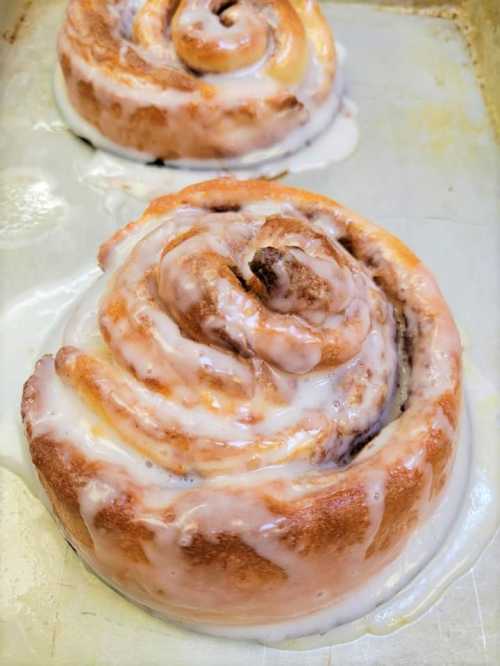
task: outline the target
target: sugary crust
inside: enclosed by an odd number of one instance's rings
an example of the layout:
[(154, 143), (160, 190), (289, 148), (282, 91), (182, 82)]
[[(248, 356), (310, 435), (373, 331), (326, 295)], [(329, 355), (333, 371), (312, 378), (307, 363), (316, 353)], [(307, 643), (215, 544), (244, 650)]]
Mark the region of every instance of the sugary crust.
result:
[[(127, 2), (102, 3), (95, 0), (71, 0), (58, 43), (59, 58), (70, 103), (82, 117), (116, 145), (166, 160), (181, 158), (201, 159), (234, 157), (274, 144), (308, 121), (311, 113), (295, 93), (300, 85), (299, 73), (305, 78), (306, 61), (299, 66), (294, 54), (302, 50), (306, 56), (309, 39), (319, 67), (323, 67), (323, 75), (311, 98), (311, 108), (322, 104), (330, 92), (335, 71), (335, 53), (329, 29), (315, 4), (298, 2), (295, 10), (288, 0), (266, 0), (267, 11), (278, 13), (280, 29), (275, 32), (278, 36), (290, 29), (290, 40), (280, 48), (279, 39), (273, 49), (282, 49), (287, 56), (273, 53), (266, 72), (273, 84), (262, 94), (248, 95), (248, 89), (257, 73), (250, 76), (247, 90), (225, 95), (232, 83), (223, 78), (218, 82), (206, 82), (178, 60), (187, 51), (199, 52), (197, 57), (207, 64), (218, 59), (213, 53), (208, 60), (203, 48), (213, 49), (213, 43), (204, 37), (201, 45), (192, 42), (189, 31), (177, 27), (179, 13), (193, 13), (189, 6), (196, 1), (185, 2), (178, 8), (172, 28), (174, 39), (170, 46), (163, 30), (142, 44), (132, 34), (129, 39), (121, 34), (119, 13), (126, 8)], [(182, 52), (175, 54), (176, 62), (167, 64), (176, 45)], [(238, 62), (235, 54), (233, 69), (238, 70)]]
[[(34, 437), (32, 426), (43, 407), (40, 365), (53, 363), (45, 356), (23, 390), (22, 411), (34, 463), (55, 510), (72, 541), (94, 567), (131, 596), (164, 613), (183, 620), (235, 624), (273, 622), (302, 615), (332, 604), (339, 596), (361, 585), (400, 552), (409, 536), (432, 509), (445, 488), (452, 466), (461, 400), (461, 348), (456, 328), (433, 278), (417, 258), (397, 238), (325, 197), (263, 181), (242, 182), (225, 179), (199, 184), (152, 202), (141, 219), (120, 230), (100, 248), (99, 261), (106, 268), (117, 246), (140, 225), (183, 206), (201, 206), (209, 210), (236, 210), (247, 202), (268, 200), (289, 202), (307, 216), (326, 210), (333, 216), (353, 254), (370, 268), (377, 282), (407, 316), (411, 364), (409, 394), (402, 413), (345, 468), (326, 471), (313, 479), (299, 473), (294, 479), (292, 491), (289, 478), (265, 480), (249, 488), (230, 485), (223, 488), (211, 485), (182, 492), (165, 505), (147, 510), (152, 522), (170, 529), (194, 506), (214, 501), (248, 507), (252, 527), (244, 534), (218, 523), (207, 531), (206, 526), (189, 533), (189, 539), (158, 542), (160, 533), (133, 519), (143, 502), (142, 489), (121, 471), (116, 496), (95, 517), (91, 526), (82, 514), (80, 494), (90, 479), (99, 478), (108, 463), (88, 460), (72, 443), (49, 432)], [(163, 557), (166, 569), (174, 562), (182, 579), (194, 589), (153, 591), (147, 586), (148, 568), (157, 566)], [(113, 560), (103, 558), (96, 535), (105, 532), (113, 541)], [(277, 528), (273, 549), (258, 533), (269, 522)], [(199, 590), (215, 585), (218, 594), (202, 596)]]

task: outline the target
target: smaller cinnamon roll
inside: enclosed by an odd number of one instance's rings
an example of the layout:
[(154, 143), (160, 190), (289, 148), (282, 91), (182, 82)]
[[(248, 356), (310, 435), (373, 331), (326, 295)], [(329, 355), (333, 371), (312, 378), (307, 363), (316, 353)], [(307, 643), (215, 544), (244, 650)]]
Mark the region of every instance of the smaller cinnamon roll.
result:
[(59, 61), (62, 73), (57, 80), (57, 95), (62, 111), (75, 131), (92, 141), (126, 154), (148, 160), (212, 159), (235, 158), (289, 139), (288, 150), (295, 148), (328, 125), (339, 103), (339, 95), (333, 92), (336, 75), (336, 57), (333, 38), (315, 0), (113, 0), (106, 4), (98, 0), (70, 0), (58, 43)]

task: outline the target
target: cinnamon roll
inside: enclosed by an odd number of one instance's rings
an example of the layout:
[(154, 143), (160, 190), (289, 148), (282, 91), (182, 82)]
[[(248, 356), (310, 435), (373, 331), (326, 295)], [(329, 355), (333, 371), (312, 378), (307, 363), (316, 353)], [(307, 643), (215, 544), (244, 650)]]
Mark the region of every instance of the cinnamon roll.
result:
[(153, 201), (139, 220), (128, 225), (100, 247), (99, 261), (103, 274), (70, 317), (58, 354), (41, 358), (23, 390), (22, 413), (34, 465), (70, 541), (90, 566), (128, 596), (167, 617), (198, 624), (253, 625), (279, 623), (327, 608), (378, 573), (401, 552), (407, 539), (436, 506), (452, 469), (460, 404), (461, 352), (457, 330), (434, 280), (416, 256), (396, 238), (328, 198), (266, 182), (223, 179), (199, 184)]
[(336, 74), (336, 54), (331, 32), (315, 0), (114, 0), (104, 3), (99, 0), (70, 0), (58, 41), (59, 71), (56, 89), (59, 104), (70, 125), (76, 132), (92, 142), (139, 159), (169, 161), (183, 159), (203, 160), (239, 157), (287, 139), (287, 150), (295, 149), (327, 126), (339, 103), (339, 95), (333, 91)]

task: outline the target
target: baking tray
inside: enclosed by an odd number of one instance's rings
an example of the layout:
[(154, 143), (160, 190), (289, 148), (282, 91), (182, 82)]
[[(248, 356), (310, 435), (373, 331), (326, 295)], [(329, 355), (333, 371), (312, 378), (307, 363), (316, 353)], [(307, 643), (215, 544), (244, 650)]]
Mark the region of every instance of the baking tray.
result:
[[(31, 493), (37, 489), (27, 459), (18, 416), (20, 388), (60, 312), (52, 305), (70, 303), (91, 278), (99, 242), (142, 210), (148, 193), (136, 182), (123, 183), (108, 163), (67, 133), (54, 105), (51, 88), (55, 55), (54, 41), (65, 3), (60, 0), (0, 1), (0, 273), (2, 316), (0, 334), (1, 373), (0, 522), (0, 665), (109, 665), (231, 666), (235, 664), (312, 665), (491, 665), (500, 663), (500, 538), (493, 540), (472, 570), (454, 582), (438, 603), (417, 620), (386, 636), (366, 636), (350, 643), (297, 652), (201, 636), (156, 620), (120, 597), (88, 572), (62, 539), (45, 507)], [(328, 169), (287, 176), (287, 182), (335, 197), (400, 236), (434, 271), (460, 326), (468, 361), (486, 384), (499, 389), (500, 277), (499, 154), (472, 60), (461, 31), (449, 20), (382, 9), (366, 4), (324, 4), (324, 10), (348, 53), (347, 66), (350, 94), (359, 107), (360, 143), (354, 155)], [(37, 308), (37, 330), (25, 330), (32, 308)], [(177, 182), (165, 173), (164, 189), (175, 187)], [(494, 389), (487, 396), (496, 410)]]

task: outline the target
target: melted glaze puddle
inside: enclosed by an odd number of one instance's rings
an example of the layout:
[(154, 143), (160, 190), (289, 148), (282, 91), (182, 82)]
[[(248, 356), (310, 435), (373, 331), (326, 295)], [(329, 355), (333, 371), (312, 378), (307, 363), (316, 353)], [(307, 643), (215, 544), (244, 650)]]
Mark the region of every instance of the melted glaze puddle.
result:
[(7, 213), (0, 217), (0, 248), (8, 248), (28, 244), (46, 237), (65, 220), (68, 214), (68, 206), (64, 198), (58, 196), (56, 183), (43, 170), (29, 167), (11, 167), (0, 170), (0, 199), (3, 203), (3, 208)]

